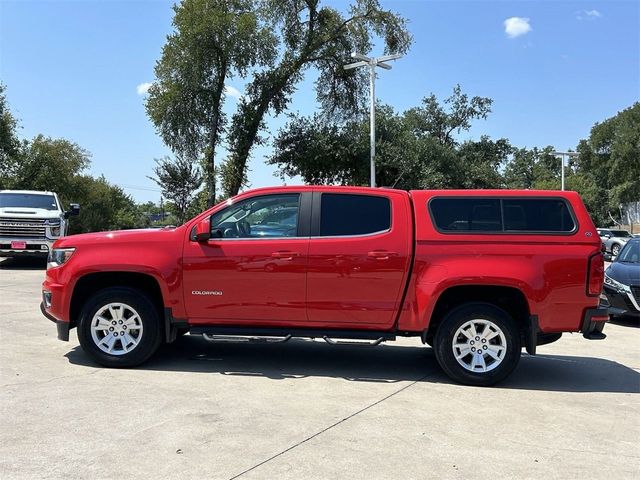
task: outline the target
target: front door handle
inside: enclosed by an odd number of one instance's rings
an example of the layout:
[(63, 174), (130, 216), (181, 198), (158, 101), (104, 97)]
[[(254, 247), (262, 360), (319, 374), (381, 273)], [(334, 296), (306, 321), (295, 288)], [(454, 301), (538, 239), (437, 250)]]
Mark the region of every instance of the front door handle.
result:
[(368, 257), (378, 260), (387, 260), (392, 256), (397, 256), (397, 254), (398, 253), (389, 251), (383, 250), (375, 250), (377, 251), (372, 251), (368, 252)]
[(300, 256), (298, 252), (290, 251), (278, 251), (273, 253), (270, 255), (274, 258), (285, 260), (291, 260), (295, 257), (296, 257)]

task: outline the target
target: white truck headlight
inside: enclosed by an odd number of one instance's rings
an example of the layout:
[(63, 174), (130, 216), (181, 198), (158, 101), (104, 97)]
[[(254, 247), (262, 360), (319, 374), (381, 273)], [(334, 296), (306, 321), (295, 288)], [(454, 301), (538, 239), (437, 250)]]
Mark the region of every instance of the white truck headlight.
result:
[(46, 221), (46, 225), (50, 226), (49, 227), (49, 237), (59, 237), (61, 232), (61, 222), (59, 218), (54, 218), (56, 219), (50, 219)]
[(47, 263), (47, 268), (52, 268), (60, 266), (67, 262), (72, 255), (76, 248), (56, 248), (50, 250), (49, 253)]

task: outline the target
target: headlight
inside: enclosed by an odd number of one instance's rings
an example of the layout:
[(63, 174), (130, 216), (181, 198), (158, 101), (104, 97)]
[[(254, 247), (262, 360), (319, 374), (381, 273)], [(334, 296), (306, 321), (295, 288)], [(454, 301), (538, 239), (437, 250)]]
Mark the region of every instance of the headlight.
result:
[(53, 218), (55, 219), (50, 219), (46, 220), (45, 225), (49, 226), (49, 235), (47, 235), (51, 238), (59, 237), (61, 232), (61, 222), (59, 218)]
[(60, 266), (67, 262), (72, 255), (76, 248), (57, 248), (55, 249), (51, 249), (49, 252), (47, 264), (47, 268), (52, 268)]
[(604, 279), (604, 283), (609, 286), (615, 289), (622, 291), (628, 291), (626, 290), (630, 288), (629, 287), (622, 283), (617, 281), (605, 274)]

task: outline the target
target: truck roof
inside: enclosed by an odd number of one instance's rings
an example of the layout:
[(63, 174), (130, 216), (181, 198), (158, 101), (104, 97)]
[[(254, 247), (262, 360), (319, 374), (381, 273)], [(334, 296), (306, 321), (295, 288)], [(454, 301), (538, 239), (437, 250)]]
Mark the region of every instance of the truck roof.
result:
[(0, 194), (5, 193), (27, 194), (44, 195), (54, 195), (54, 192), (49, 191), (45, 191), (23, 190), (0, 190)]
[[(429, 196), (438, 195), (465, 196), (473, 195), (480, 196), (550, 196), (554, 197), (563, 196), (563, 197), (575, 195), (575, 192), (567, 190), (563, 191), (559, 190), (497, 189), (426, 189), (422, 190), (411, 190), (408, 193), (412, 194), (416, 193)], [(290, 185), (282, 186), (263, 187), (247, 190), (241, 193), (281, 190), (293, 190), (298, 191), (313, 190), (337, 190), (371, 192), (389, 191), (407, 193), (407, 190), (396, 189), (387, 187), (346, 186), (339, 185)]]

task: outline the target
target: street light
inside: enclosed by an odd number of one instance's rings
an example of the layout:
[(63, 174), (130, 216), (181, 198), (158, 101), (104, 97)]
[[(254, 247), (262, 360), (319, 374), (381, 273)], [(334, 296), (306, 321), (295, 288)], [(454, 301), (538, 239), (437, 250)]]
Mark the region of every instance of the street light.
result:
[(577, 157), (579, 154), (576, 152), (564, 152), (554, 151), (550, 153), (555, 156), (560, 156), (562, 164), (561, 169), (561, 190), (564, 191), (565, 189), (565, 176), (564, 172), (565, 162), (565, 156), (570, 157), (568, 158)]
[(392, 67), (384, 62), (396, 60), (403, 56), (399, 54), (388, 55), (377, 57), (369, 57), (354, 52), (350, 56), (358, 61), (353, 63), (347, 64), (342, 67), (346, 70), (367, 66), (369, 67), (370, 81), (370, 179), (371, 187), (376, 187), (375, 170), (375, 67), (379, 67), (390, 71)]

